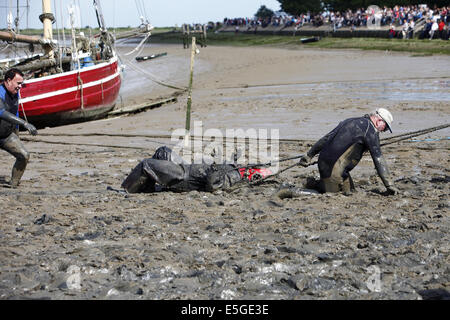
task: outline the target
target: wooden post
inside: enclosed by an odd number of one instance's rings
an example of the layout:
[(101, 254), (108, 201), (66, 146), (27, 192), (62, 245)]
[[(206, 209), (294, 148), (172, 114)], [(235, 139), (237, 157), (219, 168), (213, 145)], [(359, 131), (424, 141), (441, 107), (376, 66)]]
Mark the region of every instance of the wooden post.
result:
[(186, 125), (185, 127), (186, 131), (185, 142), (185, 146), (187, 146), (189, 142), (190, 131), (191, 117), (192, 95), (193, 78), (194, 66), (194, 58), (197, 50), (196, 43), (196, 38), (192, 37), (191, 61), (190, 64), (190, 74), (188, 90), (188, 96), (186, 114)]

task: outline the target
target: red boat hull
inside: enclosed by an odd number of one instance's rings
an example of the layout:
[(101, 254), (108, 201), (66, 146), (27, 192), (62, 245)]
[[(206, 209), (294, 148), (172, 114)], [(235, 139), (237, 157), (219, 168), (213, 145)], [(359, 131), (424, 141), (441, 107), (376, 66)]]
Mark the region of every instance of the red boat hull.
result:
[(20, 92), (19, 109), (20, 116), (26, 119), (38, 128), (55, 126), (101, 118), (106, 116), (114, 107), (119, 94), (121, 83), (121, 77), (117, 58), (114, 58), (109, 61), (97, 65), (55, 75), (34, 79), (26, 80), (23, 87)]

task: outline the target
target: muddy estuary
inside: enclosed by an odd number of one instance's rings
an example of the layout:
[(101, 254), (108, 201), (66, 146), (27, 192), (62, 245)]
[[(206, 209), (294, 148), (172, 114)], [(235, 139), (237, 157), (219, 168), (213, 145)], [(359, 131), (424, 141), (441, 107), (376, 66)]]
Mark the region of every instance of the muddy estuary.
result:
[[(120, 190), (120, 183), (136, 165), (162, 145), (174, 146), (179, 142), (164, 137), (184, 127), (187, 96), (184, 92), (172, 103), (140, 113), (93, 122), (40, 130), (36, 138), (22, 133), (32, 157), (19, 189), (7, 188), (13, 157), (2, 150), (0, 174), (0, 299), (204, 299), (208, 300), (247, 299), (275, 300), (360, 299), (449, 299), (450, 203), (449, 128), (382, 147), (383, 152), (400, 194), (388, 197), (368, 154), (352, 172), (357, 189), (353, 195), (307, 193), (300, 190), (308, 177), (318, 177), (317, 167), (295, 167), (257, 186), (243, 185), (233, 191), (137, 194), (126, 194)], [(304, 153), (312, 143), (347, 118), (366, 114), (378, 107), (388, 108), (394, 116), (394, 135), (450, 123), (449, 56), (418, 57), (387, 52), (335, 51), (281, 48), (235, 48), (207, 46), (196, 58), (192, 120), (201, 123), (203, 130), (214, 129), (225, 134), (227, 129), (277, 130), (279, 135), (278, 158), (286, 158)], [(190, 52), (179, 46), (149, 45), (142, 54), (168, 52), (167, 56), (141, 63), (128, 60), (125, 70), (121, 103), (125, 105), (171, 96), (177, 91), (157, 84), (150, 77), (179, 86), (187, 86)], [(121, 53), (129, 52), (131, 47), (122, 47)], [(293, 163), (281, 164), (281, 169)]]

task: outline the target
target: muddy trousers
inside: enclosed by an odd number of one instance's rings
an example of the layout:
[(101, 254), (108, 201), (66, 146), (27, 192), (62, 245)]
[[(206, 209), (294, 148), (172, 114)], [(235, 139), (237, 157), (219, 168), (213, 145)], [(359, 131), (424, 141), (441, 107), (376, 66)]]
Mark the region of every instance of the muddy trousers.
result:
[(155, 159), (145, 159), (136, 166), (123, 182), (121, 186), (129, 193), (139, 193), (141, 192), (146, 193), (155, 191), (155, 184), (157, 183), (164, 186), (170, 186), (179, 183), (185, 179), (186, 173), (183, 166), (177, 164), (170, 161), (167, 161)]
[[(328, 192), (341, 192), (348, 193), (355, 190), (354, 184), (349, 172), (345, 173), (345, 178), (343, 177), (344, 173), (353, 160), (349, 159), (348, 155), (352, 151), (350, 150), (344, 153), (336, 162), (333, 167), (330, 177), (321, 177), (320, 186), (321, 192), (325, 193)], [(321, 165), (319, 161), (319, 169)]]
[(15, 163), (12, 169), (11, 180), (10, 184), (14, 188), (18, 186), (28, 163), (30, 157), (28, 152), (25, 148), (23, 144), (15, 133), (13, 133), (4, 139), (0, 139), (0, 148), (4, 150), (13, 155), (16, 159)]

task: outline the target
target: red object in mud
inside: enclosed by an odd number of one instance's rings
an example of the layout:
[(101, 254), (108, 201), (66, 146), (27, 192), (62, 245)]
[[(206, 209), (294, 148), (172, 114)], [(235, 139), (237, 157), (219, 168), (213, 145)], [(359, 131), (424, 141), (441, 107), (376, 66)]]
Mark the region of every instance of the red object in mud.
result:
[(249, 181), (253, 181), (261, 178), (265, 178), (273, 173), (268, 169), (264, 168), (240, 168), (239, 171), (242, 179), (247, 178), (248, 178)]

